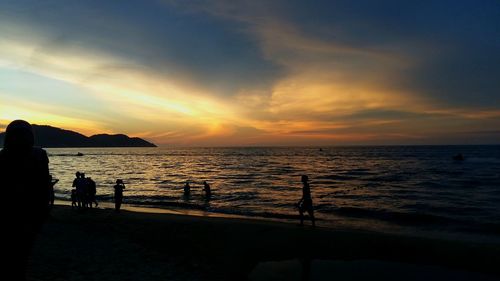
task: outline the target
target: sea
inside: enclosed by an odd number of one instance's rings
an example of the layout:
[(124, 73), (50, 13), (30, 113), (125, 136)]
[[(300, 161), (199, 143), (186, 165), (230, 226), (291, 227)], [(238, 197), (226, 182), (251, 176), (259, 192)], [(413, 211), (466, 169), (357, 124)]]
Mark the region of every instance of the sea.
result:
[[(500, 146), (357, 146), (335, 147), (267, 147), (223, 148), (48, 148), (51, 174), (61, 181), (55, 186), (56, 198), (69, 201), (75, 172), (83, 172), (97, 183), (97, 197), (100, 202), (113, 202), (113, 186), (117, 178), (125, 181), (124, 203), (134, 206), (197, 212), (208, 215), (234, 215), (266, 220), (275, 220), (293, 223), (298, 223), (297, 201), (302, 197), (301, 175), (309, 175), (313, 202), (318, 226), (336, 228), (354, 228), (371, 231), (406, 232), (435, 235), (437, 233), (485, 239), (500, 237)], [(212, 189), (212, 198), (205, 198), (202, 181), (207, 181)], [(188, 180), (191, 186), (191, 197), (183, 196), (183, 186)], [(465, 156), (463, 162), (452, 157), (458, 154)]]

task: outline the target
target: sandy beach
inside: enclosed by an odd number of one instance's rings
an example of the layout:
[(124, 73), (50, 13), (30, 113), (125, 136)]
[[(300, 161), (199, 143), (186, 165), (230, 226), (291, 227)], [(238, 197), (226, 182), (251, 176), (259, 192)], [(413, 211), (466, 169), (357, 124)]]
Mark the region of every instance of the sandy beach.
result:
[(63, 205), (56, 205), (36, 244), (30, 263), (29, 280), (246, 280), (294, 280), (289, 275), (300, 280), (333, 280), (339, 269), (344, 269), (341, 280), (358, 280), (360, 267), (364, 269), (373, 268), (392, 270), (399, 268), (399, 272), (408, 272), (408, 266), (418, 273), (421, 267), (437, 278), (445, 272), (450, 272), (462, 278), (481, 280), (495, 280), (500, 277), (500, 245), (496, 244), (437, 240), (371, 232), (302, 227), (291, 224), (247, 219), (190, 216), (174, 214), (161, 214), (126, 211), (116, 212), (109, 209), (95, 209), (82, 212)]

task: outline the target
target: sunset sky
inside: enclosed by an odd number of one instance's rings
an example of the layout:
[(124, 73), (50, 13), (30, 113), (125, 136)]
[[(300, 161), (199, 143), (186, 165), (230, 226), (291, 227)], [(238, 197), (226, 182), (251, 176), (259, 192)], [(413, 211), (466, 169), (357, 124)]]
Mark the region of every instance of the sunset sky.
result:
[(37, 124), (46, 124), (78, 131), (87, 135), (98, 133), (123, 133), (144, 138), (160, 145), (203, 146), (391, 144), (500, 144), (500, 1), (238, 1), (201, 1), (119, 0), (114, 1), (50, 0), (45, 1), (1, 0), (0, 5), (0, 132), (10, 121), (21, 118)]

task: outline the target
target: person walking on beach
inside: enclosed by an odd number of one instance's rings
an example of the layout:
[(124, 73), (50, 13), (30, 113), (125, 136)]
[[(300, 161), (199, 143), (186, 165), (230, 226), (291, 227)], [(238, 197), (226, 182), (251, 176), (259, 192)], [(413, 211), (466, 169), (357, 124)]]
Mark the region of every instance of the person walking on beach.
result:
[(123, 199), (123, 191), (125, 188), (125, 186), (122, 180), (121, 179), (117, 179), (116, 181), (116, 185), (114, 187), (114, 191), (115, 209), (116, 211), (120, 211), (121, 206)]
[(98, 203), (96, 200), (96, 185), (95, 181), (93, 181), (91, 177), (87, 177), (86, 179), (87, 193), (87, 200), (90, 208), (92, 208), (92, 204), (95, 203), (95, 206), (97, 209)]
[(203, 183), (204, 187), (203, 189), (205, 193), (206, 198), (210, 198), (211, 196), (211, 188), (209, 184), (205, 181)]
[(53, 208), (55, 196), (54, 193), (54, 187), (59, 181), (59, 179), (53, 179), (52, 175), (49, 175), (49, 206)]
[[(0, 189), (4, 200), (0, 205), (2, 217), (2, 235), (1, 254), (3, 258), (1, 272), (3, 277), (9, 280), (26, 280), (25, 274), (28, 258), (31, 252), (36, 237), (49, 214), (50, 209), (48, 205), (49, 199), (49, 161), (45, 150), (34, 147), (34, 137), (32, 126), (24, 120), (16, 120), (7, 125), (3, 148), (0, 152)], [(18, 204), (18, 199), (24, 200), (23, 204)]]
[(298, 206), (300, 217), (300, 225), (303, 226), (304, 216), (304, 212), (308, 213), (312, 222), (312, 225), (315, 226), (315, 222), (313, 206), (311, 195), (310, 187), (308, 181), (308, 176), (304, 174), (301, 178), (303, 185), (302, 192), (303, 190), (303, 195), (302, 197), (297, 204)]

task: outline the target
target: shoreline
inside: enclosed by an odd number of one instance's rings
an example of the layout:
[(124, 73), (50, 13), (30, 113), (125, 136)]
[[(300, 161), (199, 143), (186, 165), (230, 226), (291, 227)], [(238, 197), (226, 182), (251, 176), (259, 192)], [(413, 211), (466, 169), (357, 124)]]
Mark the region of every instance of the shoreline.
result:
[(81, 212), (66, 206), (56, 205), (35, 246), (28, 276), (33, 280), (198, 280), (244, 280), (261, 262), (310, 259), (315, 260), (371, 260), (406, 263), (421, 266), (437, 266), (456, 271), (466, 271), (500, 278), (500, 243), (471, 242), (437, 239), (354, 230), (337, 230), (325, 228), (299, 227), (291, 224), (262, 220), (254, 220), (243, 218), (232, 218), (193, 216), (180, 214), (135, 212), (126, 210), (119, 212), (107, 209), (95, 209)]
[[(153, 205), (141, 205), (126, 203), (122, 203), (121, 210), (137, 213), (162, 214), (181, 215), (186, 216), (203, 217), (226, 218), (244, 219), (260, 221), (269, 221), (276, 222), (289, 223), (293, 224), (293, 220), (289, 220), (274, 218), (270, 218), (255, 216), (249, 216), (234, 214), (230, 214), (219, 212), (212, 212), (195, 209), (180, 208), (168, 207), (170, 208)], [(97, 209), (114, 210), (114, 203), (109, 201), (100, 201)], [(55, 200), (55, 205), (66, 206), (71, 206), (71, 201), (63, 200), (57, 199), (59, 200)]]
[[(409, 235), (422, 238), (437, 238), (447, 240), (454, 240), (468, 242), (477, 242), (500, 243), (500, 236), (488, 233), (480, 233), (468, 231), (457, 231), (440, 228), (423, 227), (419, 225), (401, 225), (380, 220), (364, 218), (358, 218), (347, 216), (337, 216), (335, 220), (327, 221), (321, 218), (316, 218), (316, 222), (319, 228), (334, 230), (369, 232), (390, 234), (397, 235)], [(295, 226), (299, 223), (298, 214), (296, 218), (282, 218), (254, 215), (232, 214), (228, 213), (170, 206), (165, 206), (150, 204), (139, 205), (131, 203), (123, 203), (121, 209), (127, 211), (142, 213), (182, 215), (185, 216), (242, 219), (257, 221), (282, 223)], [(114, 210), (114, 203), (110, 201), (100, 201), (99, 208)], [(54, 201), (56, 205), (71, 206), (71, 202), (67, 200), (58, 199)], [(310, 226), (310, 221), (306, 218), (304, 222), (306, 226)]]

